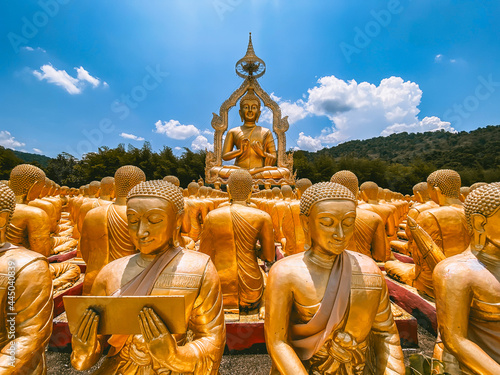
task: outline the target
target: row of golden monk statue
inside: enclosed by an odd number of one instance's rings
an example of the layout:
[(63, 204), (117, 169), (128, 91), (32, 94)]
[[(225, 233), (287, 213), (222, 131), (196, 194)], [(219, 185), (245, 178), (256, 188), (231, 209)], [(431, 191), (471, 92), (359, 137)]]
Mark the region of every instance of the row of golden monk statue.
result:
[[(93, 367), (107, 349), (107, 355), (93, 374), (217, 374), (225, 345), (225, 322), (251, 315), (264, 320), (267, 350), (272, 360), (271, 374), (405, 374), (404, 358), (385, 279), (379, 263), (384, 261), (387, 275), (414, 288), (436, 304), (439, 334), (434, 353), (449, 374), (500, 374), (500, 183), (476, 184), (469, 188), (461, 187), (460, 177), (454, 170), (436, 170), (425, 181), (414, 186), (412, 197), (382, 189), (373, 182), (360, 183), (351, 171), (335, 172), (330, 181), (315, 184), (300, 178), (294, 185), (266, 186), (261, 191), (249, 171), (236, 167), (228, 177), (226, 193), (217, 182), (213, 188), (194, 181), (183, 190), (175, 176), (148, 182), (142, 170), (134, 166), (121, 166), (114, 175), (78, 188), (61, 187), (48, 179), (41, 169), (25, 164), (13, 168), (9, 181), (0, 182), (0, 272), (2, 311), (0, 374), (45, 374), (45, 351), (52, 329), (54, 291), (66, 289), (83, 277), (83, 295), (123, 297), (156, 296), (182, 296), (184, 312), (175, 316), (185, 328), (180, 332), (153, 307), (144, 305), (135, 317), (119, 309), (113, 312), (113, 318), (140, 327), (138, 334), (101, 334), (101, 317), (97, 309), (87, 308), (73, 325), (71, 364), (80, 371)], [(47, 257), (76, 248), (87, 267), (84, 277), (75, 262), (49, 263)], [(414, 263), (404, 263), (395, 259), (392, 249), (412, 257)]]

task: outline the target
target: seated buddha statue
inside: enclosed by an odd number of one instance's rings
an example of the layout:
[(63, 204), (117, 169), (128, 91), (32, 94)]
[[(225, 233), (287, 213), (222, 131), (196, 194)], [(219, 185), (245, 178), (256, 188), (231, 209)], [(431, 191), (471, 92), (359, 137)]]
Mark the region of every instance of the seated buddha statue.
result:
[[(0, 326), (0, 374), (19, 374), (42, 375), (47, 373), (45, 354), (45, 350), (51, 336), (53, 312), (52, 283), (51, 275), (46, 257), (36, 252), (28, 250), (22, 246), (13, 244), (7, 242), (6, 233), (15, 210), (16, 204), (16, 198), (14, 192), (4, 184), (0, 184), (0, 306), (4, 322)], [(11, 285), (15, 287), (15, 293), (11, 294)], [(38, 175), (36, 168), (31, 171)], [(26, 206), (29, 212), (33, 207)], [(16, 178), (14, 185), (18, 183)]]
[[(461, 181), (460, 175), (455, 171), (447, 169), (435, 171), (428, 176), (427, 182), (429, 194), (432, 200), (440, 206), (428, 209), (422, 212), (416, 217), (414, 225), (410, 229), (416, 244), (412, 253), (414, 264), (404, 263), (397, 260), (386, 262), (385, 269), (390, 277), (413, 286), (421, 293), (434, 297), (434, 290), (432, 280), (432, 273), (436, 265), (441, 259), (460, 254), (468, 248), (470, 240), (469, 232), (467, 227), (463, 205), (459, 200)], [(413, 232), (412, 228), (421, 228), (423, 232), (427, 234), (438, 247), (435, 253), (430, 253), (428, 248), (418, 243)], [(408, 223), (412, 220), (412, 216), (408, 216)]]
[(145, 181), (146, 177), (144, 173), (140, 168), (130, 165), (120, 167), (115, 173), (114, 179), (116, 198), (115, 202), (111, 204), (98, 207), (88, 212), (83, 223), (80, 244), (80, 250), (83, 258), (87, 265), (83, 288), (83, 294), (87, 296), (90, 292), (95, 279), (100, 270), (107, 264), (117, 259), (136, 253), (136, 250), (128, 232), (126, 212), (126, 199), (127, 195), (132, 188), (141, 182)]
[(276, 166), (277, 154), (274, 139), (272, 133), (269, 129), (256, 125), (261, 113), (261, 101), (251, 88), (250, 88), (240, 101), (240, 108), (239, 112), (243, 125), (229, 130), (226, 136), (222, 150), (222, 160), (227, 161), (235, 159), (235, 162), (233, 166), (224, 165), (211, 168), (209, 172), (211, 176), (219, 178), (226, 181), (233, 170), (237, 169), (245, 169), (252, 175), (253, 179), (273, 180), (278, 181), (284, 178), (289, 180), (291, 176), (291, 171), (287, 169)]
[(472, 234), (470, 246), (467, 251), (444, 260), (437, 265), (433, 274), (433, 278), (436, 301), (437, 318), (444, 348), (442, 359), (448, 374), (474, 374), (491, 375), (500, 374), (500, 238), (498, 229), (500, 225), (500, 184), (488, 184), (476, 189), (469, 195), (465, 202), (465, 211), (468, 227)]
[(139, 375), (174, 374), (217, 375), (225, 345), (225, 325), (219, 277), (213, 264), (207, 255), (181, 248), (177, 242), (184, 206), (183, 198), (177, 187), (164, 180), (142, 182), (131, 189), (127, 197), (127, 210), (128, 232), (138, 253), (118, 259), (106, 265), (99, 273), (92, 288), (92, 295), (101, 296), (183, 296), (185, 303), (183, 317), (187, 331), (180, 333), (170, 334), (168, 327), (154, 309), (145, 306), (137, 316), (127, 316), (126, 310), (116, 314), (117, 319), (139, 319), (142, 334), (102, 336), (97, 334), (100, 316), (94, 310), (88, 309), (80, 321), (79, 326), (72, 338), (71, 364), (78, 370), (87, 370), (98, 362), (103, 352), (105, 339), (112, 347), (93, 375)]
[[(257, 258), (267, 261), (273, 261), (275, 257), (273, 226), (270, 215), (256, 208), (250, 206), (249, 201), (252, 190), (252, 176), (245, 170), (236, 170), (231, 175), (228, 181), (228, 191), (230, 199), (230, 204), (211, 211), (206, 218), (200, 240), (200, 252), (210, 256), (220, 276), (225, 309), (237, 312), (242, 311), (246, 312), (259, 309), (262, 317), (263, 309), (264, 279), (263, 272), (259, 266)], [(256, 246), (258, 240), (261, 246)]]
[[(354, 232), (348, 247), (349, 250), (355, 251), (368, 256), (378, 261), (382, 262), (386, 260), (386, 255), (388, 244), (385, 232), (384, 222), (379, 214), (356, 206), (356, 216)], [(358, 200), (359, 193), (358, 178), (353, 172), (346, 170), (342, 170), (335, 173), (332, 177), (330, 181), (347, 187)]]
[(266, 308), (265, 327), (266, 345), (273, 364), (270, 375), (286, 375), (405, 374), (403, 356), (398, 331), (392, 314), (388, 291), (382, 272), (372, 259), (362, 254), (346, 250), (355, 227), (357, 199), (347, 188), (339, 184), (327, 182), (315, 184), (304, 192), (300, 201), (301, 222), (307, 237), (308, 251), (282, 258), (271, 267), (266, 290)]
[(23, 247), (48, 257), (52, 251), (52, 246), (50, 234), (50, 222), (49, 217), (45, 211), (39, 207), (29, 206), (29, 202), (38, 198), (45, 185), (45, 173), (39, 168), (35, 166), (27, 164), (21, 164), (11, 170), (9, 185), (15, 195), (16, 201), (16, 207), (7, 231), (7, 240), (14, 245)]

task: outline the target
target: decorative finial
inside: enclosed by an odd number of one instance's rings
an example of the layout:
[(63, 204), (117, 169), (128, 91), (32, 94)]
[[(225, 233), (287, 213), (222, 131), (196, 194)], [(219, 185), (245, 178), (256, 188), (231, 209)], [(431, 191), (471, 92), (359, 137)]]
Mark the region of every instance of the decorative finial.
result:
[(255, 78), (259, 78), (265, 73), (266, 67), (264, 61), (257, 57), (254, 50), (251, 35), (251, 31), (249, 34), (249, 41), (247, 49), (246, 55), (236, 63), (236, 73), (241, 77), (246, 79), (247, 77), (251, 76)]

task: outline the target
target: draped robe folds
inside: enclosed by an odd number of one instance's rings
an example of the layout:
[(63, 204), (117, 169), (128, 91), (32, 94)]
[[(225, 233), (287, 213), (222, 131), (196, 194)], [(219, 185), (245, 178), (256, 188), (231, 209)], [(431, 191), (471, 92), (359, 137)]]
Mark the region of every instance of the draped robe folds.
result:
[(258, 264), (255, 247), (259, 233), (239, 211), (239, 210), (231, 205), (212, 211), (207, 217), (203, 230), (200, 243), (200, 252), (210, 255), (220, 276), (224, 301), (224, 308), (229, 309), (239, 309), (240, 306), (252, 308), (261, 300), (264, 289), (264, 282), (261, 270)]
[(286, 244), (283, 250), (286, 255), (291, 255), (302, 252), (304, 251), (305, 239), (304, 231), (300, 222), (300, 201), (285, 202), (287, 203), (282, 219), (281, 230), (286, 241)]
[(345, 251), (337, 257), (333, 265), (325, 292), (319, 308), (316, 313), (310, 321), (304, 324), (300, 323), (291, 326), (291, 332), (292, 338), (291, 343), (295, 351), (301, 360), (308, 360), (321, 348), (333, 331), (337, 330), (348, 309), (351, 289), (351, 266), (349, 257)]
[(111, 204), (106, 206), (102, 206), (90, 211), (86, 216), (82, 228), (81, 240), (80, 247), (83, 257), (87, 264), (87, 268), (84, 282), (83, 291), (83, 295), (89, 295), (94, 281), (100, 270), (107, 264), (114, 260), (136, 253), (135, 247), (130, 238), (128, 231), (128, 224), (126, 218), (120, 212), (115, 204)]
[[(150, 353), (142, 335), (113, 335), (107, 340), (111, 347), (106, 359), (93, 375), (174, 375), (178, 374), (217, 375), (225, 343), (225, 329), (221, 295), (217, 272), (207, 255), (179, 248), (170, 249), (157, 256), (145, 269), (127, 283), (115, 290), (113, 285), (118, 285), (123, 275), (118, 276), (116, 272), (120, 269), (124, 271), (133, 256), (125, 257), (108, 264), (97, 278), (92, 292), (97, 295), (103, 295), (102, 283), (111, 285), (104, 286), (105, 294), (120, 296), (174, 295), (185, 296), (187, 329), (192, 332), (192, 339), (187, 339), (187, 333), (173, 335), (178, 345), (192, 351), (191, 361), (196, 360), (193, 372), (177, 372), (163, 367)], [(120, 279), (110, 280), (117, 275)]]

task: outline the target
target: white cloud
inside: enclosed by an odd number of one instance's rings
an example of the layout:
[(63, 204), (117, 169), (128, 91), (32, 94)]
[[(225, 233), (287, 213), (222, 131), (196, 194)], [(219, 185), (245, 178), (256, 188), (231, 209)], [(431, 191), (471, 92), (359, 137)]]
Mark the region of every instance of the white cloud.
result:
[(320, 140), (304, 134), (303, 132), (299, 132), (299, 137), (297, 141), (297, 146), (296, 150), (300, 150), (313, 151), (311, 152), (317, 151), (323, 148), (324, 148)]
[(127, 139), (129, 139), (137, 141), (143, 141), (146, 140), (142, 137), (139, 137), (135, 135), (126, 133), (122, 133), (121, 132), (120, 137)]
[[(308, 113), (304, 106), (305, 103), (301, 99), (294, 103), (287, 101), (282, 100), (282, 98), (278, 97), (271, 92), (271, 98), (279, 104), (282, 113), (282, 117), (288, 116), (288, 121), (290, 125), (306, 117)], [(273, 112), (268, 111), (271, 117)], [(272, 122), (272, 117), (271, 118), (271, 124)]]
[(44, 154), (43, 153), (40, 149), (36, 148), (33, 148), (33, 151), (40, 154)]
[(443, 58), (443, 55), (441, 54), (437, 54), (435, 57), (435, 62), (441, 62)]
[(207, 138), (201, 135), (198, 135), (193, 141), (191, 145), (191, 148), (195, 151), (204, 150), (213, 151), (213, 144), (209, 143)]
[(32, 72), (34, 76), (38, 78), (40, 81), (45, 80), (50, 83), (52, 83), (65, 89), (70, 94), (80, 94), (85, 86), (86, 83), (90, 83), (94, 88), (100, 85), (100, 80), (97, 78), (90, 75), (83, 67), (75, 68), (77, 71), (77, 78), (72, 77), (64, 70), (58, 70), (49, 64), (41, 66), (40, 71), (35, 70)]
[(13, 137), (9, 131), (2, 131), (4, 130), (0, 131), (0, 146), (2, 146), (8, 148), (13, 149), (26, 146), (25, 145), (25, 143), (20, 142), (15, 139), (15, 137)]
[(418, 119), (422, 91), (416, 83), (394, 76), (382, 80), (378, 86), (367, 82), (345, 81), (332, 76), (327, 76), (318, 79), (318, 85), (308, 90), (308, 97), (289, 104), (289, 111), (292, 121), (301, 119), (307, 116), (325, 116), (332, 122), (332, 126), (323, 129), (318, 136), (313, 137), (302, 132), (297, 141), (297, 146), (302, 149), (314, 151), (353, 139), (365, 139), (400, 132), (419, 132), (440, 130), (455, 131), (449, 122), (445, 122), (434, 116)]
[(45, 53), (46, 53), (46, 50), (42, 49), (44, 48), (38, 47), (34, 48), (29, 46), (24, 46), (26, 47), (22, 47), (21, 49), (32, 52), (35, 51), (39, 51)]
[(155, 132), (160, 134), (164, 134), (170, 138), (178, 140), (184, 140), (190, 137), (199, 135), (200, 131), (193, 125), (182, 125), (179, 121), (171, 119), (171, 120), (164, 122), (160, 120), (155, 123), (156, 128)]
[(94, 88), (99, 86), (100, 82), (100, 80), (99, 79), (92, 76), (81, 66), (79, 68), (75, 68), (77, 71), (77, 79), (81, 81), (85, 81), (90, 83)]
[(174, 150), (178, 151), (182, 150), (182, 148), (177, 146), (173, 148), (175, 149)]
[(214, 132), (207, 129), (206, 129), (202, 131), (202, 134), (213, 136), (214, 136)]

